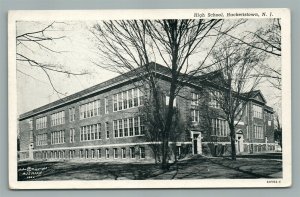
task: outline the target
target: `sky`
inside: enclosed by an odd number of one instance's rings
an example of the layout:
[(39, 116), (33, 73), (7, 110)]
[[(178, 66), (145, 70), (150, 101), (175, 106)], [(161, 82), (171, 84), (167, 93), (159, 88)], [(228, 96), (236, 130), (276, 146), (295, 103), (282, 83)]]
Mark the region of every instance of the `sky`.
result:
[[(58, 37), (65, 36), (62, 38), (46, 43), (49, 48), (57, 52), (51, 52), (41, 48), (34, 44), (27, 44), (27, 47), (21, 46), (17, 46), (17, 51), (44, 63), (60, 66), (67, 70), (78, 73), (84, 72), (88, 72), (88, 75), (76, 76), (71, 76), (54, 72), (50, 72), (50, 76), (54, 86), (61, 92), (67, 96), (117, 76), (117, 74), (94, 65), (91, 61), (96, 61), (100, 58), (97, 54), (98, 51), (95, 44), (95, 40), (90, 30), (97, 21), (58, 21), (46, 32), (48, 36)], [(17, 61), (17, 111), (18, 115), (54, 101), (63, 97), (54, 92), (44, 72), (23, 62)], [(44, 28), (54, 21), (19, 21), (17, 24), (17, 36), (24, 33), (37, 31)], [(262, 83), (259, 88), (261, 89), (269, 105), (279, 111), (281, 111), (280, 103), (279, 92), (271, 87), (269, 83)], [(265, 21), (257, 20), (251, 20), (245, 24), (241, 25), (233, 34), (238, 35), (243, 31), (253, 31), (257, 28), (265, 25)], [(281, 59), (269, 58), (267, 63), (277, 66), (281, 66)], [(200, 60), (196, 57), (192, 60), (197, 64)], [(158, 60), (157, 63), (164, 64)]]

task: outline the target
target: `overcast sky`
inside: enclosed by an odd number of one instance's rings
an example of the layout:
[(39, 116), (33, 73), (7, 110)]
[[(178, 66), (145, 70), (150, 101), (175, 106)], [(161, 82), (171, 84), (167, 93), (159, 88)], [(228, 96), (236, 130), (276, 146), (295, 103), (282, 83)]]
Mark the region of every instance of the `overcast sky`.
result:
[[(33, 44), (29, 48), (19, 47), (18, 50), (39, 61), (46, 63), (63, 66), (64, 68), (73, 72), (79, 72), (88, 71), (89, 75), (79, 76), (68, 76), (54, 72), (50, 73), (53, 84), (59, 91), (69, 95), (99, 83), (107, 80), (116, 76), (116, 74), (100, 68), (93, 64), (91, 60), (97, 60), (98, 56), (93, 37), (89, 30), (96, 21), (64, 21), (64, 23), (55, 23), (48, 33), (50, 35), (55, 37), (66, 36), (54, 42), (46, 43), (48, 47), (56, 51), (62, 51), (59, 53), (55, 53), (43, 50)], [(36, 68), (27, 65), (29, 64), (17, 62), (17, 77), (18, 115), (61, 98), (53, 90), (45, 74), (40, 70)], [(17, 22), (17, 35), (27, 32), (32, 32), (42, 29), (54, 21), (33, 22), (27, 21)], [(268, 105), (278, 109), (278, 105), (274, 105), (280, 100), (277, 97), (278, 93), (267, 83), (263, 83), (260, 87), (268, 102)], [(237, 35), (243, 31), (253, 31), (257, 28), (265, 25), (265, 21), (255, 19), (250, 21), (239, 27), (240, 29), (235, 32)], [(276, 66), (280, 66), (280, 59), (271, 58), (267, 62)], [(195, 58), (195, 63), (198, 62)]]

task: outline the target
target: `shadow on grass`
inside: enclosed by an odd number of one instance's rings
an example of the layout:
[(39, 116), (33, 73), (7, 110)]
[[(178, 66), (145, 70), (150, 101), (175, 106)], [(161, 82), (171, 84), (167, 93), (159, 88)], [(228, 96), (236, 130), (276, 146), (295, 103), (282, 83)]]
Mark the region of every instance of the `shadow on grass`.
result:
[[(208, 160), (212, 163), (222, 166), (225, 168), (234, 170), (243, 173), (253, 176), (256, 178), (275, 178), (271, 176), (268, 176), (272, 174), (272, 173), (276, 173), (282, 171), (282, 162), (278, 161), (266, 160), (262, 160), (259, 158), (252, 158), (246, 157), (241, 160), (236, 160), (234, 161), (227, 157), (223, 157), (221, 158), (205, 158)], [(252, 171), (257, 171), (255, 172)]]
[(84, 163), (62, 162), (26, 162), (20, 164), (18, 168), (28, 168), (26, 167), (35, 168), (47, 167), (47, 170), (43, 171), (43, 174), (32, 179), (28, 178), (20, 173), (22, 172), (18, 173), (18, 181), (35, 180), (49, 180), (54, 179), (63, 180), (76, 178), (84, 180), (91, 180), (95, 178), (96, 180), (109, 179), (115, 180), (122, 179), (143, 180), (149, 178), (154, 175), (155, 176), (161, 172), (158, 165), (152, 164), (127, 164), (97, 163)]
[(200, 156), (196, 156), (185, 160), (181, 160), (170, 165), (168, 171), (161, 170), (159, 164), (139, 163), (116, 163), (102, 162), (84, 163), (67, 161), (63, 162), (31, 162), (20, 162), (17, 169), (36, 168), (46, 168), (40, 176), (36, 176), (31, 179), (23, 175), (21, 171), (18, 174), (18, 181), (35, 180), (88, 180), (127, 180), (164, 179), (197, 179), (220, 178), (273, 178), (268, 175), (281, 171), (282, 167), (278, 161), (272, 161), (273, 167), (266, 171), (266, 165), (268, 168), (269, 161), (267, 160), (262, 161), (251, 159), (243, 159), (243, 161), (234, 161), (224, 158), (208, 158)]

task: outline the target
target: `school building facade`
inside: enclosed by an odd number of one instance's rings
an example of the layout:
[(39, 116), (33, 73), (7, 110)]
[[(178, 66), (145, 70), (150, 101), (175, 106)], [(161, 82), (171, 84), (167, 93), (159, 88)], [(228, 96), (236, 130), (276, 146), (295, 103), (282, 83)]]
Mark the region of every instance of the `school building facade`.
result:
[[(147, 129), (145, 121), (139, 109), (143, 107), (145, 98), (148, 94), (136, 85), (141, 78), (130, 72), (76, 93), (25, 113), (19, 116), (19, 128), (20, 150), (18, 154), (20, 160), (78, 160), (89, 161), (93, 160), (108, 161), (140, 162), (153, 160), (153, 152), (149, 145), (151, 142), (144, 136)], [(210, 132), (206, 131), (208, 127), (204, 126), (198, 99), (202, 96), (197, 90), (197, 84), (187, 84), (183, 89), (185, 95), (191, 99), (176, 97), (175, 106), (181, 113), (188, 125), (186, 131), (182, 131), (182, 136), (179, 141), (170, 142), (176, 156), (197, 154), (220, 155), (226, 154), (230, 145), (229, 136), (229, 129), (225, 120), (217, 117), (211, 118)], [(238, 153), (250, 152), (273, 151), (275, 146), (274, 141), (274, 132), (273, 109), (267, 106), (263, 94), (259, 91), (253, 91), (253, 95), (249, 100), (242, 117), (238, 123), (236, 131), (236, 147)], [(169, 83), (168, 68), (155, 63), (155, 73), (159, 78), (161, 85), (167, 87)], [(212, 103), (211, 107), (218, 110), (217, 103)], [(205, 86), (199, 85), (199, 89)]]

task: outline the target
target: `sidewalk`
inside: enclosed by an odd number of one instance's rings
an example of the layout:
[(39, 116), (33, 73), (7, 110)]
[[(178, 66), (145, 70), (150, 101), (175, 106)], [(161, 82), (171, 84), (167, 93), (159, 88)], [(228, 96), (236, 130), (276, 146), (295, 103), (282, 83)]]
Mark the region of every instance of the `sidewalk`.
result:
[(282, 178), (282, 171), (281, 162), (272, 160), (260, 159), (239, 158), (238, 160), (234, 161), (224, 158), (208, 158), (200, 156), (193, 157), (189, 160), (181, 161), (174, 165), (169, 172), (160, 174), (156, 176), (149, 179), (208, 179), (233, 178), (233, 179), (240, 178), (238, 179), (247, 178)]

